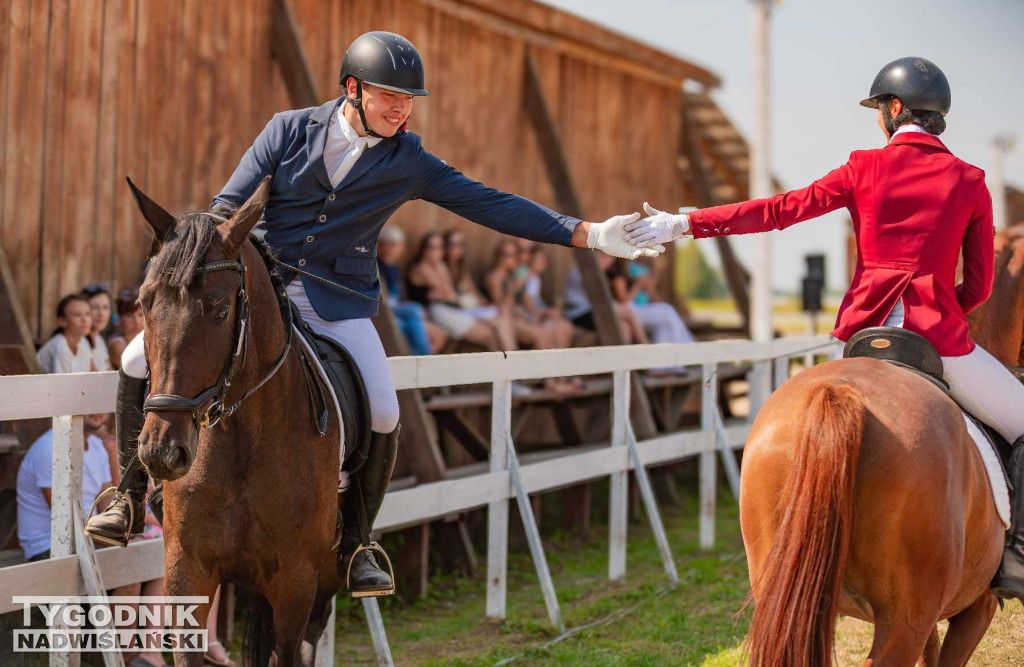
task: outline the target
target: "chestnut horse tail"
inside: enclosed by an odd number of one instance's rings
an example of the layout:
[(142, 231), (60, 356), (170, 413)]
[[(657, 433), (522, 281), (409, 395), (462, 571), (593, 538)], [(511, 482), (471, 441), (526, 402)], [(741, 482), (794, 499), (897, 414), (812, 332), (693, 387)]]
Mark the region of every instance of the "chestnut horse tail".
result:
[(801, 420), (790, 479), (778, 505), (786, 511), (775, 534), (776, 539), (752, 592), (755, 607), (748, 635), (748, 653), (751, 667), (831, 666), (839, 597), (852, 534), (854, 491), (865, 418), (863, 395), (851, 386), (822, 383), (809, 389), (806, 409), (800, 415)]
[(243, 667), (268, 667), (274, 647), (273, 610), (265, 597), (251, 590), (246, 590), (247, 596), (247, 602), (243, 632), (242, 661)]

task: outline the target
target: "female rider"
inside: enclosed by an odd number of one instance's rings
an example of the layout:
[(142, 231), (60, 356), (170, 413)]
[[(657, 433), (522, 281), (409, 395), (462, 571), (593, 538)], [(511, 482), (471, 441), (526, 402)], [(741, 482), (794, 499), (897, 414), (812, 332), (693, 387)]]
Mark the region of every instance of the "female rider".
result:
[[(982, 170), (955, 158), (939, 139), (952, 98), (946, 76), (928, 59), (908, 57), (889, 63), (877, 75), (863, 106), (878, 109), (878, 122), (889, 143), (882, 149), (852, 152), (848, 162), (806, 188), (763, 199), (677, 214), (662, 213), (644, 205), (650, 217), (627, 226), (629, 241), (641, 247), (687, 236), (698, 238), (781, 229), (845, 206), (851, 212), (859, 251), (853, 282), (841, 305), (833, 335), (844, 341), (861, 329), (882, 325), (904, 327), (926, 337), (943, 357), (944, 376), (956, 401), (1014, 443), (1010, 477), (1015, 490), (1003, 561), (991, 588), (998, 597), (1024, 599), (1024, 460), (1024, 386), (993, 357), (970, 339), (965, 315), (986, 300), (992, 291), (994, 258), (992, 206)], [(956, 271), (961, 248), (963, 252), (963, 283), (956, 285)]]

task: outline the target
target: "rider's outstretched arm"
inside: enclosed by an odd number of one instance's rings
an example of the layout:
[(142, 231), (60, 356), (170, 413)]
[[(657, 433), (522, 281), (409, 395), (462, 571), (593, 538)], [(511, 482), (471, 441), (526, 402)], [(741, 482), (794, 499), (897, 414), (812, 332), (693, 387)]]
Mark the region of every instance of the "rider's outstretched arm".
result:
[(851, 154), (850, 161), (805, 188), (783, 193), (770, 198), (747, 201), (726, 205), (694, 210), (688, 213), (670, 214), (652, 209), (645, 204), (649, 217), (637, 222), (626, 225), (628, 241), (640, 247), (656, 243), (664, 243), (684, 235), (696, 238), (753, 233), (785, 228), (802, 221), (807, 220), (848, 205), (851, 200), (858, 156), (856, 152)]

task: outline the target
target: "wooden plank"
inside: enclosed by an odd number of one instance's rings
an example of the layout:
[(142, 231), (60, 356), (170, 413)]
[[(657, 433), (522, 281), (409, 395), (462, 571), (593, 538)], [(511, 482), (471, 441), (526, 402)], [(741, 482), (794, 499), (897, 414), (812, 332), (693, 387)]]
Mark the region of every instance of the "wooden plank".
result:
[[(680, 115), (681, 122), (680, 145), (680, 153), (687, 158), (690, 168), (691, 184), (698, 197), (696, 204), (701, 207), (708, 207), (722, 203), (713, 195), (709, 177), (704, 168), (704, 164), (691, 115), (690, 103), (687, 94), (683, 93), (680, 97)], [(749, 276), (736, 257), (727, 237), (715, 237), (716, 245), (721, 256), (727, 285), (740, 313), (745, 331), (749, 331), (750, 303), (749, 289), (750, 280)]]
[(78, 0), (69, 4), (68, 13), (67, 68), (66, 79), (62, 188), (54, 193), (69, 204), (57, 220), (60, 224), (59, 278), (58, 287), (59, 296), (79, 291), (83, 285), (99, 278), (94, 272), (93, 259), (96, 253), (96, 234), (98, 221), (94, 220), (97, 176), (96, 164), (100, 97), (100, 51), (103, 20), (103, 0)]
[(43, 169), (40, 181), (42, 185), (40, 196), (42, 197), (40, 260), (38, 264), (41, 307), (37, 335), (47, 334), (54, 328), (56, 316), (53, 310), (61, 296), (61, 260), (65, 251), (63, 247), (64, 236), (62, 232), (65, 202), (63, 195), (66, 97), (67, 51), (69, 30), (68, 21), (68, 0), (51, 0), (49, 11), (49, 37), (45, 72), (46, 96), (44, 120), (45, 143), (42, 163)]
[(13, 0), (0, 0), (0, 250), (2, 250), (4, 235), (4, 220), (3, 215), (5, 202), (7, 167), (6, 159), (7, 151), (6, 133), (8, 113), (10, 102), (8, 86), (10, 76), (9, 65), (11, 58), (10, 50), (11, 34), (11, 5)]
[(94, 280), (108, 283), (111, 287), (113, 299), (119, 286), (114, 280), (115, 256), (112, 250), (120, 243), (116, 233), (116, 189), (122, 181), (116, 171), (119, 44), (119, 23), (123, 17), (123, 6), (127, 0), (104, 0), (101, 30), (97, 141), (95, 163), (95, 180), (94, 209), (92, 215), (96, 247), (89, 273)]
[(113, 281), (117, 288), (138, 285), (141, 281), (142, 260), (149, 245), (149, 234), (123, 178), (127, 176), (140, 183), (145, 183), (147, 178), (144, 155), (140, 149), (139, 124), (142, 113), (136, 94), (138, 88), (137, 79), (144, 79), (144, 74), (137, 74), (137, 0), (126, 0), (121, 8), (122, 14), (116, 28), (118, 50), (116, 116), (116, 131), (115, 178), (111, 195), (115, 202), (113, 235), (118, 241), (111, 250)]
[[(55, 600), (86, 593), (83, 581), (80, 576), (77, 556), (73, 555), (0, 568), (0, 590), (6, 593), (0, 599), (0, 614), (22, 610), (22, 603), (13, 601), (8, 593), (30, 591), (33, 596), (52, 596)], [(97, 552), (105, 583), (112, 588), (138, 582), (161, 578), (164, 574), (164, 547), (162, 538), (130, 544), (127, 548), (117, 547), (102, 549)]]
[(27, 322), (23, 313), (5, 252), (0, 247), (0, 326), (2, 345), (6, 348), (12, 348), (18, 351), (16, 362), (6, 356), (0, 360), (0, 375), (11, 374), (42, 373)]
[(486, 461), (489, 453), (488, 442), (473, 425), (468, 422), (456, 412), (452, 411), (437, 412), (435, 417), (438, 423), (438, 427), (444, 429), (454, 437), (475, 460)]
[(272, 52), (279, 66), (293, 104), (297, 109), (321, 104), (321, 98), (318, 90), (315, 76), (306, 53), (292, 7), (288, 0), (273, 0), (271, 25), (272, 33)]

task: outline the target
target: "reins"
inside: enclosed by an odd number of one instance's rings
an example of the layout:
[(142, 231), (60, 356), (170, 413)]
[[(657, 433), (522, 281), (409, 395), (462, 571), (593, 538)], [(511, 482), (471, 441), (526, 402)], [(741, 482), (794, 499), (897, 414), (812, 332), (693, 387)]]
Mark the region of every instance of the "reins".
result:
[(191, 413), (197, 429), (212, 427), (238, 410), (244, 401), (266, 384), (283, 365), (292, 347), (293, 333), (286, 302), (281, 294), (277, 296), (286, 332), (286, 342), (284, 348), (271, 369), (258, 383), (246, 390), (236, 402), (227, 405), (227, 395), (236, 371), (244, 365), (249, 335), (251, 306), (245, 285), (246, 267), (241, 254), (238, 260), (223, 259), (206, 263), (196, 268), (194, 275), (199, 276), (223, 270), (237, 271), (239, 275), (239, 285), (236, 297), (237, 310), (233, 351), (217, 382), (194, 398), (188, 398), (174, 394), (157, 394), (149, 396), (144, 403), (143, 412), (160, 411), (182, 411)]

